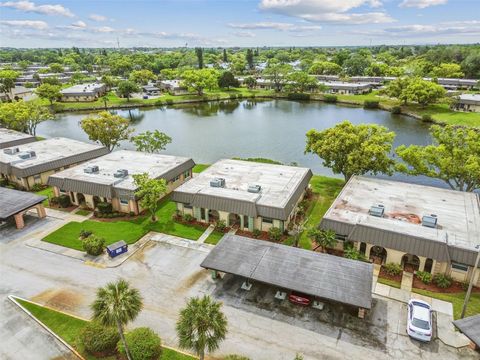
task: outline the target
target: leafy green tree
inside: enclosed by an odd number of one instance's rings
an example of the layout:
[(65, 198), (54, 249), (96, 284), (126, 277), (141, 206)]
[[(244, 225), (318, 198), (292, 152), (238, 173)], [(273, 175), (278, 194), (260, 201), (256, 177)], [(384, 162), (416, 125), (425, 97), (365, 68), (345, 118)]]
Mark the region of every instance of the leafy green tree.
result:
[(166, 187), (167, 185), (165, 179), (156, 179), (150, 178), (146, 172), (142, 174), (137, 174), (133, 175), (134, 182), (137, 187), (135, 194), (139, 199), (139, 203), (141, 207), (149, 210), (151, 217), (152, 222), (155, 222), (157, 220), (156, 216), (156, 212), (159, 207), (159, 201), (162, 196), (166, 193)]
[(197, 57), (198, 67), (198, 69), (203, 69), (204, 65), (203, 56), (203, 49), (199, 47), (198, 47), (196, 48), (195, 49), (195, 53)]
[(118, 84), (118, 81), (116, 79), (109, 75), (103, 75), (101, 79), (101, 82), (108, 88), (106, 89), (110, 89), (114, 87)]
[(60, 91), (61, 87), (58, 85), (52, 85), (47, 83), (43, 83), (45, 84), (42, 84), (36, 88), (35, 92), (39, 97), (43, 99), (47, 99), (50, 103), (52, 106), (54, 102), (60, 98), (61, 98), (61, 94)]
[(431, 129), (433, 140), (433, 144), (425, 146), (415, 145), (406, 146), (404, 145), (397, 147), (396, 152), (404, 163), (397, 164), (397, 169), (407, 174), (416, 176), (422, 175), (442, 180), (455, 190), (466, 191), (473, 191), (480, 188), (480, 132), (476, 129), (464, 128), (460, 128), (450, 125), (444, 127), (435, 125)]
[(222, 88), (239, 87), (239, 82), (230, 71), (224, 71), (220, 76), (218, 80), (218, 85), (221, 89)]
[(53, 119), (54, 118), (48, 109), (33, 102), (17, 101), (19, 102), (5, 103), (0, 103), (0, 124), (8, 128), (27, 133), (32, 135), (36, 135), (36, 129), (38, 124), (44, 121)]
[(466, 76), (470, 78), (479, 79), (480, 77), (480, 51), (476, 51), (478, 52), (473, 52), (466, 57), (462, 62), (461, 65), (462, 69)]
[(182, 75), (183, 84), (190, 89), (197, 92), (199, 96), (203, 95), (204, 89), (210, 90), (215, 89), (218, 85), (218, 71), (211, 69), (201, 69), (199, 70), (189, 70), (185, 71)]
[(228, 57), (226, 49), (223, 49), (223, 62), (226, 62), (224, 63), (228, 62)]
[(57, 86), (61, 86), (60, 80), (55, 76), (50, 76), (52, 77), (48, 77), (41, 80), (42, 84), (48, 84)]
[(120, 81), (118, 84), (118, 93), (119, 93), (121, 97), (126, 97), (128, 102), (129, 101), (132, 94), (140, 91), (140, 89), (137, 84), (132, 81), (127, 80), (125, 81)]
[(441, 78), (463, 78), (465, 74), (462, 72), (461, 67), (459, 64), (453, 63), (443, 63), (433, 68), (431, 75), (432, 77)]
[(302, 93), (313, 90), (318, 88), (319, 84), (316, 78), (307, 74), (306, 72), (301, 71), (297, 71), (291, 73), (287, 75), (287, 84), (284, 86), (286, 91), (296, 93)]
[(237, 54), (236, 56), (232, 56), (231, 63), (231, 69), (234, 73), (238, 74), (242, 74), (247, 66), (247, 62), (244, 55), (242, 54)]
[(143, 306), (143, 300), (138, 290), (130, 287), (129, 283), (125, 280), (121, 279), (118, 281), (109, 283), (103, 288), (97, 290), (96, 298), (91, 307), (93, 314), (92, 319), (105, 326), (116, 326), (123, 344), (128, 359), (132, 360), (124, 334), (124, 327), (130, 322), (136, 319)]
[(274, 85), (275, 91), (280, 92), (287, 81), (287, 75), (292, 71), (292, 67), (287, 64), (273, 63), (269, 63), (268, 67), (263, 71), (263, 75), (267, 77), (272, 81)]
[(120, 141), (127, 140), (129, 139), (130, 135), (134, 130), (129, 128), (130, 123), (129, 120), (118, 115), (110, 113), (106, 111), (101, 111), (98, 115), (94, 115), (84, 118), (80, 123), (81, 127), (88, 136), (90, 140), (98, 142), (105, 146), (111, 152), (115, 147), (119, 146)]
[(411, 82), (413, 78), (405, 77), (401, 77), (391, 81), (390, 81), (382, 91), (382, 93), (392, 98), (395, 98), (401, 101), (405, 104), (407, 104), (408, 100), (406, 89)]
[(248, 66), (248, 67), (251, 71), (254, 67), (254, 58), (253, 51), (251, 49), (247, 49), (246, 55), (246, 59)]
[(330, 230), (322, 230), (314, 227), (307, 230), (307, 235), (320, 246), (322, 250), (325, 254), (327, 248), (334, 248), (337, 243), (336, 235), (334, 231)]
[(244, 84), (248, 87), (246, 88), (252, 89), (256, 87), (257, 83), (256, 79), (253, 77), (246, 77), (244, 80)]
[(11, 91), (15, 86), (15, 81), (20, 75), (20, 73), (16, 71), (5, 69), (7, 70), (0, 70), (0, 92), (4, 92), (8, 97), (11, 101), (12, 99), (12, 95)]
[(333, 62), (325, 61), (315, 61), (310, 67), (308, 71), (310, 74), (321, 75), (335, 75), (339, 74), (342, 70), (342, 67), (337, 64)]
[(148, 131), (144, 132), (132, 137), (131, 137), (130, 141), (135, 144), (136, 150), (149, 153), (157, 153), (163, 150), (165, 150), (166, 146), (172, 142), (172, 138), (157, 129), (152, 132)]
[(64, 68), (62, 64), (56, 63), (51, 63), (49, 67), (49, 71), (53, 73), (62, 73), (64, 72)]
[(149, 81), (157, 79), (155, 75), (152, 71), (145, 69), (141, 70), (135, 70), (130, 73), (130, 75), (129, 80), (135, 83), (140, 85), (144, 85), (148, 84)]
[(201, 298), (196, 297), (189, 300), (185, 308), (181, 310), (179, 319), (176, 326), (177, 333), (179, 340), (179, 346), (185, 349), (189, 349), (193, 351), (198, 355), (200, 360), (204, 360), (206, 351), (212, 352), (218, 349), (220, 342), (225, 339), (227, 332), (227, 320), (221, 309), (221, 303), (213, 301), (207, 294)]
[(430, 104), (434, 103), (440, 99), (445, 96), (446, 92), (444, 88), (436, 83), (418, 78), (416, 78), (411, 80), (404, 91), (403, 97), (407, 98), (409, 102), (410, 101), (416, 102), (422, 106), (426, 106)]
[(354, 125), (348, 121), (344, 121), (331, 128), (319, 131), (313, 129), (307, 132), (307, 142), (305, 152), (316, 154), (323, 159), (323, 165), (332, 169), (335, 174), (343, 174), (347, 182), (354, 175), (362, 175), (368, 173), (378, 174), (379, 173), (385, 173), (391, 175), (393, 171), (394, 162), (389, 156), (392, 149), (395, 133), (389, 131), (384, 127), (374, 124), (366, 124)]
[(371, 59), (361, 54), (357, 53), (352, 55), (343, 63), (343, 67), (346, 74), (350, 76), (358, 76), (365, 75), (367, 69), (371, 63)]
[(86, 75), (77, 71), (78, 72), (73, 73), (71, 77), (71, 82), (75, 84), (80, 84), (84, 82), (87, 77)]

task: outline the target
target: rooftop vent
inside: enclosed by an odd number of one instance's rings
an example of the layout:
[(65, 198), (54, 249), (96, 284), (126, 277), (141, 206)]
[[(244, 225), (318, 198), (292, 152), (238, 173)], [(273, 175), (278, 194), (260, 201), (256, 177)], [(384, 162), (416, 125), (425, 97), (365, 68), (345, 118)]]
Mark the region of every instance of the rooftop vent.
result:
[(99, 171), (99, 167), (96, 165), (92, 165), (90, 166), (86, 166), (88, 167), (84, 168), (84, 173), (95, 174), (93, 173), (98, 173)]
[(21, 159), (25, 159), (24, 160), (36, 157), (36, 155), (35, 151), (24, 151), (26, 152), (19, 153), (18, 157)]
[(13, 147), (15, 148), (7, 148), (3, 150), (4, 153), (9, 155), (13, 155), (19, 152), (20, 151), (18, 147)]
[(210, 186), (213, 187), (224, 188), (225, 186), (225, 179), (223, 178), (215, 178), (210, 181)]
[(128, 170), (126, 169), (119, 169), (114, 173), (114, 177), (117, 178), (124, 178), (128, 176)]
[(259, 193), (261, 190), (261, 186), (259, 185), (249, 185), (247, 191), (251, 193)]
[(375, 205), (371, 207), (369, 211), (369, 215), (377, 217), (383, 217), (385, 209), (384, 205), (378, 204), (380, 205)]
[(431, 228), (436, 228), (437, 226), (437, 222), (438, 220), (437, 215), (433, 214), (429, 215), (424, 215), (422, 218), (422, 226), (428, 227)]

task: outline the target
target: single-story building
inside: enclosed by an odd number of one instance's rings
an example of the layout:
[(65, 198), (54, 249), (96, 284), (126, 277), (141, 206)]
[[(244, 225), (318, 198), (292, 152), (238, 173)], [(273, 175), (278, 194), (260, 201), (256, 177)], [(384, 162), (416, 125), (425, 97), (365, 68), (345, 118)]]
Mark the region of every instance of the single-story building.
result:
[(151, 96), (155, 96), (160, 94), (160, 89), (157, 87), (153, 85), (146, 85), (141, 87), (144, 93)]
[(335, 231), (338, 239), (353, 242), (358, 250), (373, 261), (382, 264), (391, 262), (401, 264), (405, 270), (414, 271), (419, 270), (434, 274), (439, 273), (448, 274), (458, 281), (469, 281), (472, 276), (475, 285), (480, 286), (480, 269), (473, 269), (477, 253), (475, 246), (480, 242), (480, 201), (479, 194), (367, 177), (355, 176), (350, 179), (324, 216), (320, 224), (321, 228)]
[(320, 301), (327, 301), (345, 304), (352, 307), (359, 308), (361, 314), (367, 309), (371, 309), (372, 299), (373, 264), (359, 261), (270, 242), (251, 239), (236, 235), (226, 234), (218, 244), (209, 253), (200, 266), (213, 271), (231, 274), (244, 278), (248, 283), (255, 282), (275, 286), (282, 292), (294, 291), (309, 295)]
[(22, 100), (26, 100), (33, 95), (33, 89), (31, 88), (27, 88), (23, 86), (16, 86), (8, 93), (0, 93), (0, 100), (3, 101), (16, 100), (14, 101)]
[[(446, 89), (470, 89), (475, 88), (480, 86), (479, 84), (479, 80), (477, 79), (467, 79), (447, 78), (437, 78), (436, 80), (438, 84), (445, 88)], [(433, 80), (435, 79), (425, 78), (428, 80)]]
[(337, 75), (326, 75), (320, 74), (322, 75), (314, 75), (314, 78), (315, 76), (317, 80), (322, 81), (340, 81), (340, 77)]
[(326, 92), (336, 94), (340, 94), (355, 95), (369, 93), (372, 89), (372, 85), (368, 83), (361, 83), (339, 82), (335, 82), (321, 81), (320, 84), (324, 85), (328, 88)]
[(125, 150), (119, 150), (72, 168), (51, 175), (48, 181), (48, 185), (53, 186), (55, 195), (68, 194), (72, 202), (77, 205), (84, 204), (93, 210), (99, 202), (111, 202), (114, 211), (137, 214), (143, 210), (138, 203), (135, 195), (136, 187), (132, 175), (144, 173), (148, 173), (151, 178), (161, 178), (167, 180), (167, 194), (192, 177), (192, 169), (195, 164), (192, 159), (167, 155), (154, 154)]
[(36, 141), (35, 136), (12, 130), (0, 127), (0, 149), (18, 146)]
[(0, 221), (6, 221), (10, 218), (13, 217), (15, 221), (17, 229), (22, 229), (25, 225), (23, 216), (27, 210), (35, 208), (40, 219), (46, 217), (46, 213), (42, 203), (46, 198), (46, 196), (42, 196), (27, 192), (0, 187)]
[(480, 349), (480, 314), (479, 314), (465, 318), (453, 321), (453, 323), (471, 342), (471, 348), (476, 349)]
[(51, 138), (22, 145), (5, 148), (0, 154), (0, 175), (23, 188), (30, 190), (34, 184), (46, 184), (49, 176), (57, 172), (72, 166), (108, 153), (108, 149), (103, 146), (95, 144), (81, 142), (76, 140), (64, 138)]
[(453, 109), (457, 111), (474, 112), (480, 112), (480, 94), (460, 94), (456, 99), (456, 100), (452, 106)]
[(177, 210), (182, 214), (189, 214), (202, 222), (215, 222), (223, 219), (228, 226), (237, 226), (241, 229), (251, 231), (255, 229), (267, 231), (273, 226), (285, 230), (294, 216), (296, 206), (303, 198), (312, 176), (311, 170), (307, 168), (296, 167), (227, 159), (218, 161), (191, 180), (176, 189), (172, 194), (172, 200), (177, 203)]
[(168, 93), (172, 95), (185, 95), (193, 93), (189, 91), (188, 88), (182, 85), (182, 80), (174, 79), (176, 80), (160, 80), (158, 83), (159, 88), (163, 91)]
[(105, 94), (107, 90), (105, 85), (100, 83), (86, 83), (72, 86), (68, 88), (61, 90), (60, 92), (62, 96), (60, 101), (67, 102), (73, 102), (92, 101), (96, 100)]
[(373, 86), (374, 87), (379, 87), (386, 83), (391, 81), (396, 80), (396, 77), (382, 76), (353, 76), (349, 78), (349, 81), (353, 82), (362, 83), (367, 83)]

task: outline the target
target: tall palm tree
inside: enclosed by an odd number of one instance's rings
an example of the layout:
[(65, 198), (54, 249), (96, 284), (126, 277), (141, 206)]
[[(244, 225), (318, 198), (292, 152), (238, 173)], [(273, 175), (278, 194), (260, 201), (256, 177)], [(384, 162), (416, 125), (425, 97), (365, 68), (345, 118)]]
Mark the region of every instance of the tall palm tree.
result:
[(142, 298), (138, 290), (130, 287), (129, 283), (125, 280), (121, 279), (118, 281), (109, 283), (103, 288), (98, 288), (96, 299), (91, 306), (93, 313), (92, 319), (97, 321), (106, 326), (116, 326), (119, 332), (120, 337), (124, 345), (126, 354), (128, 359), (132, 360), (124, 335), (124, 326), (129, 322), (133, 321), (139, 314), (143, 306)]
[(176, 328), (179, 339), (179, 346), (183, 348), (192, 350), (198, 355), (200, 360), (204, 360), (206, 349), (209, 352), (215, 351), (219, 346), (220, 342), (225, 339), (227, 331), (227, 320), (221, 309), (222, 304), (213, 300), (207, 295), (201, 298), (195, 297), (190, 299), (186, 306), (180, 313), (180, 317), (177, 323)]

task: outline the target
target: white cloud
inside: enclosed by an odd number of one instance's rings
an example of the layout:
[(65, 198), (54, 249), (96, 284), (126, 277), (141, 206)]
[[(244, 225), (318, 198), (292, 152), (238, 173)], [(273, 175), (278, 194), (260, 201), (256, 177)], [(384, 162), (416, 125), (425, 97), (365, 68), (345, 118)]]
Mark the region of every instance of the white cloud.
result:
[(108, 26), (104, 26), (102, 27), (93, 28), (91, 29), (95, 32), (104, 33), (110, 33), (115, 31), (116, 30)]
[(44, 30), (48, 28), (48, 24), (47, 23), (43, 21), (25, 20), (0, 20), (0, 24), (3, 25), (15, 27), (27, 28), (39, 30)]
[(421, 9), (428, 8), (426, 7), (441, 5), (446, 4), (448, 0), (403, 0), (403, 2), (398, 6), (403, 7), (413, 7)]
[(77, 21), (71, 24), (71, 26), (79, 28), (86, 28), (87, 26), (88, 25), (84, 22), (79, 20), (80, 21)]
[(20, 1), (14, 1), (0, 2), (0, 7), (11, 8), (26, 12), (30, 12), (47, 15), (55, 15), (69, 17), (74, 17), (75, 15), (67, 8), (63, 6), (58, 4), (54, 5), (49, 4), (41, 5), (37, 5), (33, 2), (26, 0)]
[(271, 30), (292, 31), (298, 31), (296, 32), (307, 31), (319, 30), (323, 27), (316, 25), (298, 25), (290, 23), (272, 22), (258, 22), (256, 23), (247, 23), (237, 24), (231, 23), (227, 25), (230, 27), (239, 29), (250, 30)]
[(377, 11), (361, 13), (351, 13), (350, 10), (363, 6), (367, 6), (371, 8), (377, 8), (382, 6), (381, 0), (338, 0), (334, 1), (326, 0), (261, 0), (259, 7), (263, 10), (283, 15), (294, 17), (313, 22), (323, 22), (343, 24), (356, 24), (387, 23), (396, 21), (384, 11)]
[(231, 33), (235, 36), (245, 38), (251, 38), (256, 37), (255, 33), (254, 33), (250, 31), (239, 31)]
[(471, 20), (469, 21), (453, 21), (434, 24), (414, 24), (391, 27), (388, 27), (382, 30), (355, 32), (357, 34), (382, 37), (413, 38), (448, 36), (453, 37), (461, 35), (468, 36), (480, 36), (480, 21), (476, 20)]
[(94, 21), (100, 22), (107, 21), (108, 19), (107, 17), (102, 15), (96, 14), (91, 14), (89, 15), (89, 19), (90, 19)]

